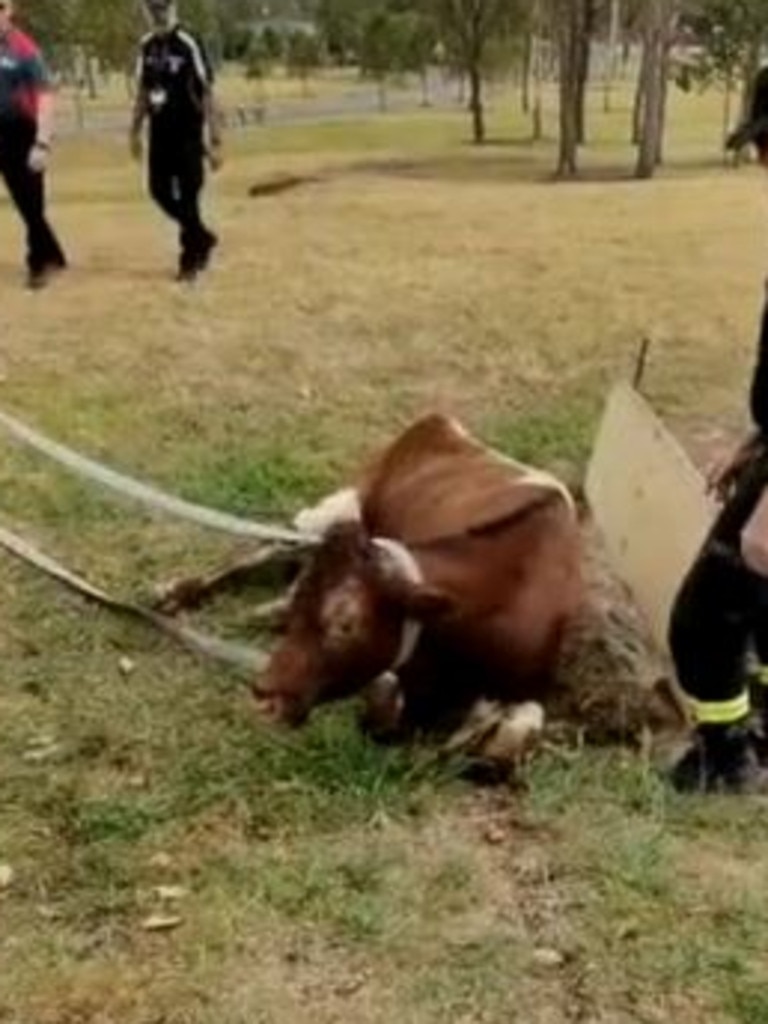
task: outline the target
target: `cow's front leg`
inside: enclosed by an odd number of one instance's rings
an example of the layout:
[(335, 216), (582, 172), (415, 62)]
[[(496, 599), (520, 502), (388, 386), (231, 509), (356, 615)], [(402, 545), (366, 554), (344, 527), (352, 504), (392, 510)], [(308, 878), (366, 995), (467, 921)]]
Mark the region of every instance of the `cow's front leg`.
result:
[(297, 553), (283, 545), (277, 544), (265, 546), (231, 561), (207, 574), (169, 581), (155, 588), (153, 608), (162, 614), (174, 615), (181, 611), (196, 608), (225, 590), (244, 584), (268, 566), (281, 563), (295, 572), (300, 560)]
[(362, 693), (363, 704), (359, 716), (359, 725), (363, 732), (378, 743), (393, 743), (403, 738), (403, 714), (405, 706), (405, 699), (399, 678), (395, 673), (386, 672), (373, 681)]

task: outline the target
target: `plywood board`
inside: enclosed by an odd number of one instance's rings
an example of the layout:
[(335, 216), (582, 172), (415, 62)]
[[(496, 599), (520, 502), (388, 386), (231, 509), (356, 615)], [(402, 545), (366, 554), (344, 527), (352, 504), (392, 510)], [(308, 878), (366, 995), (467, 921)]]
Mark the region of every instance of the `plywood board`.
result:
[(630, 589), (658, 645), (665, 650), (670, 609), (676, 593), (703, 540), (716, 510), (715, 502), (706, 496), (704, 481), (683, 450), (643, 398), (630, 385), (621, 383), (614, 388), (607, 403), (587, 473), (586, 492), (596, 523), (603, 536), (615, 571)]

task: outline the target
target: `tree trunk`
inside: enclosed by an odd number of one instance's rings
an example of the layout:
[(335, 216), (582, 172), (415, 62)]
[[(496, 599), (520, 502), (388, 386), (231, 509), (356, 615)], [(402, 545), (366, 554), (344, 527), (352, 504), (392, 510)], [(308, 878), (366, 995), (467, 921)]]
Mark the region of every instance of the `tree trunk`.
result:
[(422, 97), (421, 103), (422, 107), (429, 107), (431, 104), (430, 90), (429, 71), (429, 67), (424, 67), (419, 71), (420, 78)]
[(526, 33), (524, 41), (523, 60), (521, 82), (521, 109), (524, 114), (529, 114), (531, 110), (531, 83), (534, 58), (535, 40), (533, 30)]
[(577, 112), (577, 132), (579, 145), (584, 145), (586, 141), (586, 102), (589, 73), (591, 42), (589, 34), (585, 34), (584, 38), (580, 40), (578, 48), (579, 52), (576, 108)]
[(379, 111), (383, 113), (387, 111), (387, 85), (385, 76), (379, 77), (377, 82), (378, 88), (378, 97)]
[(725, 149), (725, 143), (730, 133), (731, 126), (734, 86), (732, 74), (729, 72), (726, 78), (723, 99), (723, 114), (722, 137), (723, 143), (724, 165), (728, 164), (728, 155)]
[(623, 79), (627, 78), (629, 64), (631, 59), (632, 47), (632, 39), (628, 32), (623, 38), (621, 48), (621, 74)]
[(646, 76), (641, 123), (641, 129), (635, 173), (636, 178), (645, 179), (652, 177), (661, 157), (668, 61), (674, 10), (672, 0), (648, 0), (644, 45), (647, 52)]
[(85, 129), (85, 113), (83, 101), (83, 94), (80, 81), (77, 81), (73, 93), (73, 100), (75, 116), (75, 121), (78, 131), (81, 132)]
[(612, 97), (613, 85), (616, 75), (620, 25), (621, 25), (621, 0), (611, 0), (609, 30), (605, 72), (603, 105), (605, 113), (610, 113), (612, 109)]
[(470, 99), (469, 104), (472, 117), (473, 133), (473, 140), (476, 145), (484, 144), (486, 136), (482, 91), (482, 77), (478, 62), (473, 62), (468, 69), (468, 73), (470, 88)]
[(632, 144), (637, 146), (640, 142), (650, 70), (651, 52), (647, 46), (643, 45), (634, 100), (632, 126)]
[(666, 32), (663, 47), (659, 104), (659, 121), (656, 156), (656, 166), (662, 166), (664, 159), (664, 145), (667, 114), (667, 106), (669, 79), (669, 61), (671, 40)]
[(580, 83), (583, 64), (584, 6), (583, 0), (562, 0), (558, 6), (558, 37), (560, 56), (560, 140), (557, 175), (562, 178), (575, 177), (578, 171), (577, 165), (579, 137)]
[(578, 46), (579, 53), (577, 114), (578, 118), (578, 139), (580, 146), (586, 143), (586, 106), (590, 67), (592, 37), (595, 29), (597, 17), (596, 0), (581, 0), (584, 6), (582, 26)]
[(85, 60), (84, 66), (89, 98), (93, 100), (97, 99), (99, 94), (96, 73), (95, 75), (94, 61), (92, 57), (87, 56)]
[[(760, 66), (762, 39), (758, 38), (751, 43), (746, 55), (740, 105), (740, 122), (748, 118), (752, 102), (754, 81)], [(745, 147), (735, 152), (733, 156), (733, 166), (739, 166), (745, 159), (749, 151), (749, 147)]]
[(542, 44), (540, 38), (534, 38), (533, 42), (534, 48), (532, 56), (533, 90), (532, 121), (532, 141), (537, 142), (543, 138), (543, 61)]
[(530, 59), (529, 72), (531, 77), (532, 99), (532, 141), (537, 142), (543, 138), (543, 99), (544, 55), (542, 32), (542, 17), (541, 0), (534, 0), (530, 38)]

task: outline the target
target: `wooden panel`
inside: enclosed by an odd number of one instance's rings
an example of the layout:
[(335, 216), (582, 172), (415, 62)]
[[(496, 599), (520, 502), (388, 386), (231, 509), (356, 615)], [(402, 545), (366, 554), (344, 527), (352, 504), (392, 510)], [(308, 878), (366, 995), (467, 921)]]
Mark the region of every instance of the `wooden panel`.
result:
[(704, 481), (683, 450), (644, 400), (631, 386), (622, 383), (616, 386), (609, 397), (587, 474), (586, 492), (596, 522), (602, 534), (615, 571), (631, 590), (658, 645), (665, 650), (669, 615), (674, 596), (711, 523), (716, 506), (705, 494)]

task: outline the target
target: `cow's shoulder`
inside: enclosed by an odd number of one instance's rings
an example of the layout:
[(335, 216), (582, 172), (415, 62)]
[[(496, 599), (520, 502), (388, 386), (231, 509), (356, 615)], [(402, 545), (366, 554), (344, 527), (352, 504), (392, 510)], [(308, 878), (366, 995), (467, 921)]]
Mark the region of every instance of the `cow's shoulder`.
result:
[(392, 441), (373, 455), (364, 466), (360, 475), (359, 488), (364, 496), (372, 494), (395, 479), (401, 481), (421, 472), (425, 466), (432, 465), (438, 460), (482, 453), (483, 447), (471, 436), (457, 419), (440, 413), (432, 413), (414, 421)]

